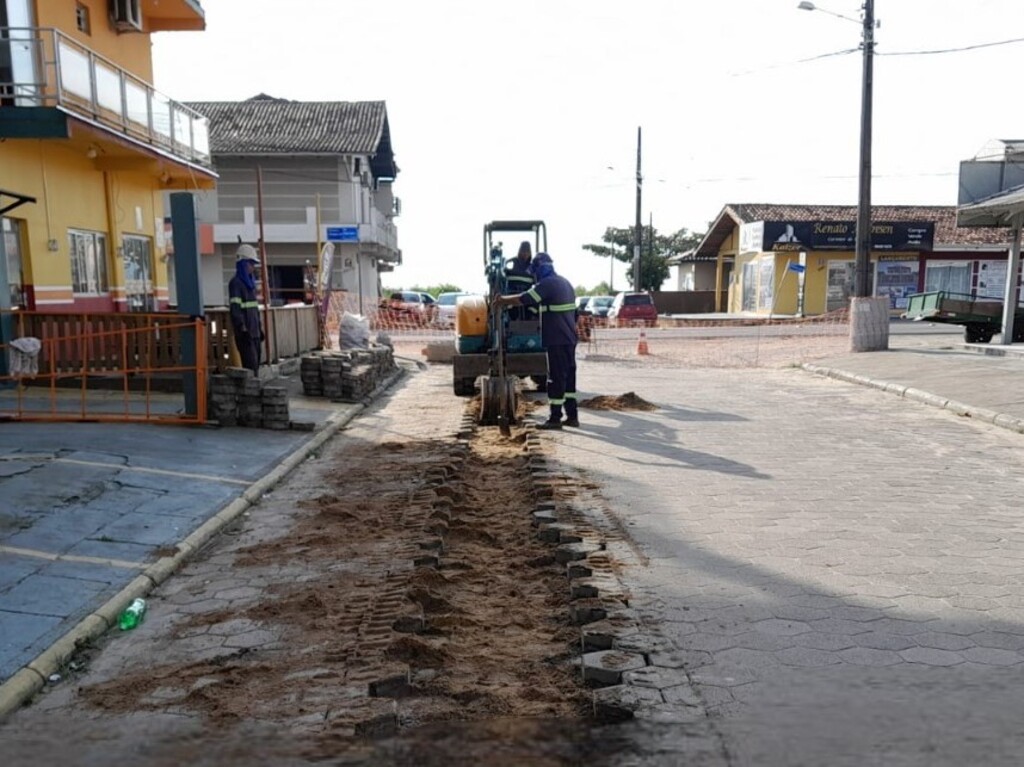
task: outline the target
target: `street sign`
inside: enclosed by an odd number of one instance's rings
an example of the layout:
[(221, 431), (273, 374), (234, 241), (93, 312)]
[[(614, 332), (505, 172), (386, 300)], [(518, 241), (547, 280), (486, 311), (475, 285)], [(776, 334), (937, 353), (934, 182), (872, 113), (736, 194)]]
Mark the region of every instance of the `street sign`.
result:
[(326, 240), (332, 242), (359, 242), (359, 230), (358, 226), (342, 226), (340, 227), (327, 227), (326, 232)]
[(790, 262), (787, 266), (787, 270), (793, 272), (800, 274), (805, 272), (806, 269), (805, 265), (798, 263), (794, 262)]

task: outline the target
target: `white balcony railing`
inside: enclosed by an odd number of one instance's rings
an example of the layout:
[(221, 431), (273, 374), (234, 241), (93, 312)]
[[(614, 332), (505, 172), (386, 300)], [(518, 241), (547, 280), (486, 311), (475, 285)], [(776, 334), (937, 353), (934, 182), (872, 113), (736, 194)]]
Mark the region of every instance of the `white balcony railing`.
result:
[(0, 101), (5, 106), (57, 106), (190, 163), (211, 167), (208, 119), (186, 106), (168, 98), (140, 79), (54, 28), (0, 28)]

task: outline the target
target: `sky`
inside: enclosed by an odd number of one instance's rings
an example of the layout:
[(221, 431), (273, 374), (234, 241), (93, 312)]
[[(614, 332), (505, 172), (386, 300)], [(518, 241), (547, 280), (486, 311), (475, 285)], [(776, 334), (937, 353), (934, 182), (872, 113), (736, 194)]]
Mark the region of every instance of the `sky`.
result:
[[(176, 101), (243, 100), (259, 93), (301, 101), (385, 100), (399, 174), (393, 187), (403, 209), (396, 221), (404, 263), (382, 281), (391, 288), (450, 283), (471, 291), (484, 289), (482, 226), (496, 219), (543, 219), (557, 270), (577, 285), (592, 286), (609, 279), (609, 261), (582, 249), (585, 243), (599, 243), (607, 226), (630, 227), (635, 221), (637, 130), (642, 129), (642, 220), (665, 234), (684, 228), (702, 234), (727, 203), (857, 204), (862, 76), (860, 2), (822, 0), (815, 11), (799, 10), (797, 0), (360, 0), (203, 0), (207, 30), (153, 35), (154, 85)], [(940, 54), (921, 53), (1024, 38), (1024, 6), (1017, 0), (876, 0), (872, 202), (877, 205), (955, 205), (958, 166), (992, 139), (1024, 139), (1024, 100), (1014, 94), (1024, 59), (1024, 41)], [(614, 285), (624, 289), (626, 264), (615, 263)], [(514, 253), (519, 237), (511, 234), (504, 251)]]

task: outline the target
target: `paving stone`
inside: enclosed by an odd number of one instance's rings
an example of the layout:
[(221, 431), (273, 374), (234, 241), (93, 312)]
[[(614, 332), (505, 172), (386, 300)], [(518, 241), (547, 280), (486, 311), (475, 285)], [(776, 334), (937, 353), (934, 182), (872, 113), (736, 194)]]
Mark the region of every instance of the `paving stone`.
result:
[(583, 681), (603, 686), (621, 684), (623, 673), (645, 667), (646, 663), (643, 655), (616, 650), (608, 650), (585, 653), (580, 659)]
[(894, 665), (902, 662), (902, 658), (895, 652), (858, 647), (840, 651), (838, 655), (845, 662), (856, 665), (881, 667)]
[(593, 696), (593, 709), (595, 720), (604, 723), (609, 723), (627, 720), (633, 718), (639, 711), (665, 703), (662, 694), (656, 689), (626, 685), (616, 685), (595, 690)]
[(959, 664), (964, 661), (964, 656), (956, 652), (931, 648), (915, 647), (901, 652), (900, 655), (905, 661), (935, 666), (951, 666)]
[(254, 630), (248, 632), (231, 636), (225, 639), (224, 644), (225, 647), (239, 648), (257, 648), (262, 646), (274, 644), (278, 641), (278, 637), (276, 633), (268, 630)]
[(615, 638), (613, 642), (614, 649), (625, 652), (646, 655), (674, 650), (673, 644), (663, 636), (640, 632), (626, 636)]
[(833, 652), (803, 647), (797, 647), (775, 652), (775, 657), (784, 665), (802, 667), (819, 667), (838, 664), (842, 662), (838, 656)]
[(554, 554), (556, 561), (563, 564), (574, 561), (583, 560), (590, 554), (600, 550), (600, 546), (594, 544), (584, 543), (570, 543), (557, 546)]
[(1002, 666), (1019, 665), (1024, 662), (1024, 655), (1015, 651), (981, 647), (972, 647), (961, 651), (960, 654), (966, 661), (995, 666)]
[(649, 657), (651, 665), (669, 668), (698, 668), (712, 663), (712, 656), (710, 652), (681, 650), (671, 650), (652, 653)]
[(648, 666), (643, 668), (627, 672), (623, 676), (624, 683), (641, 687), (649, 687), (661, 690), (670, 687), (690, 684), (690, 677), (684, 669), (670, 668), (655, 666)]

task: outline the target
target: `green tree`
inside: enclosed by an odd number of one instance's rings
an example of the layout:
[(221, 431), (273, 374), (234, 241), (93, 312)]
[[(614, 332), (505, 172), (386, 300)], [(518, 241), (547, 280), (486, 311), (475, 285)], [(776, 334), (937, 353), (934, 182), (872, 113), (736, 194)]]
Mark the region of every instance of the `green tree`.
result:
[[(652, 226), (644, 226), (642, 230), (642, 244), (640, 256), (640, 290), (658, 290), (669, 275), (668, 258), (696, 247), (703, 238), (702, 234), (692, 233), (684, 227), (671, 235), (661, 235)], [(634, 227), (621, 228), (607, 227), (602, 238), (603, 244), (586, 244), (581, 247), (601, 257), (611, 257), (628, 264), (627, 275), (630, 285), (633, 285), (633, 263)]]

